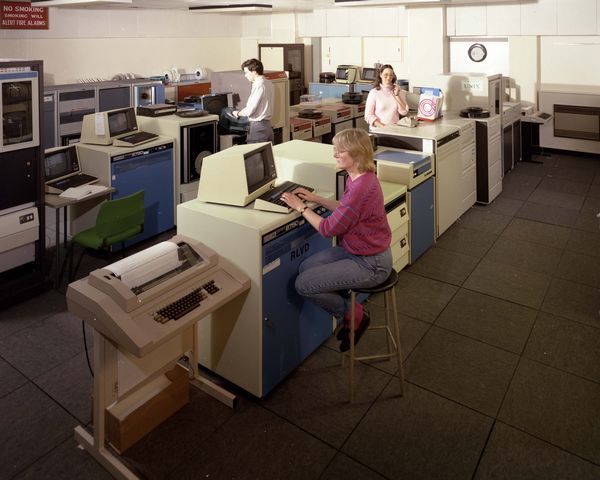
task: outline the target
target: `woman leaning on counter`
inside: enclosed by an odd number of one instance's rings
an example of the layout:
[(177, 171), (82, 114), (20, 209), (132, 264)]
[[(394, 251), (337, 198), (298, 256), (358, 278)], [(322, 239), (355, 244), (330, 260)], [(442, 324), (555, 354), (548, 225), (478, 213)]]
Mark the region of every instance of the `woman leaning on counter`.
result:
[(396, 76), (391, 65), (385, 64), (380, 69), (374, 81), (374, 86), (369, 93), (367, 98), (365, 110), (365, 120), (370, 127), (382, 127), (390, 123), (394, 124), (398, 121), (401, 115), (403, 116), (407, 114), (409, 110), (406, 97), (406, 91), (400, 89), (396, 82)]

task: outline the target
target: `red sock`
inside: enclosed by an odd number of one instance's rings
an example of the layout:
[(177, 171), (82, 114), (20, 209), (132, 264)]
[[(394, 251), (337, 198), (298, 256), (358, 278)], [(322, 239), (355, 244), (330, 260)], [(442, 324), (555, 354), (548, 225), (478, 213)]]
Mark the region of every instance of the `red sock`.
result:
[[(363, 317), (363, 308), (361, 304), (357, 302), (355, 304), (355, 330), (358, 329)], [(350, 326), (351, 316), (351, 311), (349, 310), (345, 313), (344, 322), (347, 323), (348, 327)]]

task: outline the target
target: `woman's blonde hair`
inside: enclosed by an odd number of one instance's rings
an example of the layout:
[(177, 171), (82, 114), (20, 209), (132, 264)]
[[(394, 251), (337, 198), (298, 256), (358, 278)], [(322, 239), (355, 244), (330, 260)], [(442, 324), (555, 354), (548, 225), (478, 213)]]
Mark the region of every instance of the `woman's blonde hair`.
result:
[(333, 141), (334, 148), (339, 152), (348, 152), (353, 159), (358, 162), (358, 169), (360, 173), (369, 172), (376, 172), (376, 167), (374, 161), (374, 154), (371, 140), (368, 133), (365, 130), (352, 128), (354, 129), (346, 129), (339, 132), (334, 136)]

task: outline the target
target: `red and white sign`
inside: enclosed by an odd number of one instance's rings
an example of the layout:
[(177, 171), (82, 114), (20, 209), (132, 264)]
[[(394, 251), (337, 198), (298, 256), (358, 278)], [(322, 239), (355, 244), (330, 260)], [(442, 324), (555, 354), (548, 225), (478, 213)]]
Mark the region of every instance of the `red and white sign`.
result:
[(48, 12), (48, 8), (33, 6), (29, 3), (21, 2), (4, 2), (0, 1), (0, 29), (24, 29), (28, 30), (41, 29), (49, 29)]

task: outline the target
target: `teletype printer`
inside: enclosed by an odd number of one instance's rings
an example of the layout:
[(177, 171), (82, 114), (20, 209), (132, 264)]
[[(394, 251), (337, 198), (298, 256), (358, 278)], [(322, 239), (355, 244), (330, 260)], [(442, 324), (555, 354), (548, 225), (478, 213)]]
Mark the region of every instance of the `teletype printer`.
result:
[(250, 288), (249, 278), (227, 260), (200, 243), (181, 236), (175, 236), (170, 240), (156, 245), (106, 267), (92, 272), (89, 277), (70, 284), (67, 293), (68, 309), (124, 349), (138, 357), (142, 357), (241, 293)]
[[(88, 277), (69, 284), (67, 292), (68, 309), (94, 328), (93, 365), (94, 369), (93, 410), (94, 427), (93, 436), (82, 426), (75, 427), (75, 440), (116, 478), (127, 479), (138, 478), (122, 461), (105, 446), (106, 441), (118, 452), (122, 452), (188, 402), (186, 375), (176, 374), (183, 355), (191, 352), (187, 359), (195, 359), (198, 342), (196, 323), (205, 316), (225, 305), (229, 308), (235, 298), (250, 289), (250, 279), (230, 262), (206, 246), (177, 234), (171, 240), (160, 243), (101, 269), (95, 270)], [(188, 367), (189, 382), (231, 407), (235, 406), (235, 396), (199, 373), (194, 360), (189, 360)]]

